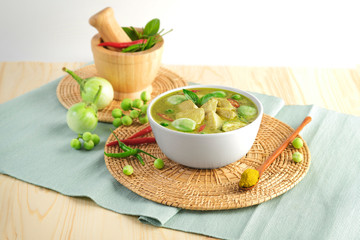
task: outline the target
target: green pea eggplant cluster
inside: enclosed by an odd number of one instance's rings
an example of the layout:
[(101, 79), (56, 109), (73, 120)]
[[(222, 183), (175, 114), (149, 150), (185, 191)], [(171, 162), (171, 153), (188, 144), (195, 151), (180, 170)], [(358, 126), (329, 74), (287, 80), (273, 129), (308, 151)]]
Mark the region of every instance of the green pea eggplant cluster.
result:
[(78, 134), (78, 137), (71, 140), (70, 146), (78, 151), (82, 145), (79, 139), (83, 139), (83, 145), (86, 150), (90, 150), (101, 141), (97, 134), (90, 134), (97, 128), (98, 120), (97, 113), (99, 109), (102, 109), (109, 105), (113, 99), (114, 93), (112, 86), (106, 79), (98, 77), (93, 77), (85, 79), (81, 78), (72, 71), (64, 67), (63, 70), (73, 77), (76, 80), (80, 87), (81, 102), (75, 104), (69, 108), (66, 118), (68, 127), (73, 131)]
[[(121, 109), (117, 108), (113, 109), (112, 114), (113, 118), (113, 124), (116, 128), (117, 127), (124, 125), (124, 126), (128, 126), (132, 125), (133, 121), (133, 120), (138, 119), (139, 123), (144, 124), (148, 123), (148, 118), (146, 113), (147, 111), (147, 107), (148, 107), (147, 103), (150, 99), (150, 95), (147, 91), (143, 91), (140, 96), (141, 97), (133, 100), (132, 100), (128, 98), (122, 100), (121, 105), (120, 104)], [(128, 114), (124, 113), (128, 111)]]

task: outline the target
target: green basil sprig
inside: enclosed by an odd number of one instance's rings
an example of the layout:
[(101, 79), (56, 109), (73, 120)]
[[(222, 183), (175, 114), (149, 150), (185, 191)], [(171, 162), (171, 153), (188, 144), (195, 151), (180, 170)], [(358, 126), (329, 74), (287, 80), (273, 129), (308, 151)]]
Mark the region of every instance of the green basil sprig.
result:
[(209, 100), (214, 97), (218, 98), (222, 98), (226, 97), (226, 93), (222, 91), (215, 91), (211, 93), (209, 93), (200, 98), (193, 92), (186, 89), (183, 89), (183, 92), (186, 98), (189, 100), (193, 101), (195, 105), (200, 106), (201, 106), (207, 102)]
[(132, 41), (139, 40), (139, 36), (138, 33), (135, 28), (131, 27), (132, 28), (126, 27), (122, 27), (122, 28)]
[(147, 23), (143, 31), (143, 35), (148, 36), (153, 36), (157, 34), (159, 30), (160, 26), (160, 20), (156, 18), (152, 20)]
[(135, 52), (145, 44), (135, 44), (133, 45), (132, 45), (122, 50), (122, 52)]
[(216, 92), (209, 93), (203, 96), (200, 100), (199, 104), (202, 105), (204, 104), (213, 97), (220, 98), (224, 98), (226, 95), (226, 93), (222, 91), (214, 91)]
[(186, 89), (183, 89), (183, 92), (186, 98), (189, 100), (193, 101), (195, 105), (199, 105), (200, 104), (200, 100), (198, 96), (193, 92)]
[(144, 39), (148, 40), (145, 43), (133, 45), (128, 47), (128, 48), (123, 49), (122, 52), (133, 52), (144, 51), (153, 47), (156, 43), (160, 41), (158, 36), (163, 36), (168, 33), (172, 31), (172, 29), (165, 33), (161, 34), (164, 30), (159, 31), (160, 27), (160, 20), (156, 18), (151, 20), (145, 25), (145, 27), (142, 32), (137, 31), (134, 27), (123, 27), (123, 29), (132, 41), (138, 40), (140, 39)]

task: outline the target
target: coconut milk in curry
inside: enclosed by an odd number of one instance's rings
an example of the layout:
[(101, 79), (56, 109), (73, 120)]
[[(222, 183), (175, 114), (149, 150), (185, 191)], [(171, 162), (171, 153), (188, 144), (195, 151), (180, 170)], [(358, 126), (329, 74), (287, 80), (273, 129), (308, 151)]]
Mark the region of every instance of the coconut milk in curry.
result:
[(155, 121), (164, 127), (177, 131), (198, 134), (209, 134), (226, 132), (238, 129), (247, 125), (256, 119), (258, 115), (258, 110), (255, 104), (248, 98), (238, 93), (222, 89), (208, 88), (192, 88), (190, 89), (185, 89), (170, 93), (162, 97), (155, 102), (151, 110), (151, 115)]

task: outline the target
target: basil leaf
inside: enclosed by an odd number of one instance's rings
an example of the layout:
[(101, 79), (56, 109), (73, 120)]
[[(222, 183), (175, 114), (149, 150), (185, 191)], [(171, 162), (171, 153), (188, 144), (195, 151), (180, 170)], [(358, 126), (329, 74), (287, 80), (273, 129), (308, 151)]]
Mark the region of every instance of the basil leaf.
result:
[(142, 38), (142, 34), (138, 32), (135, 28), (131, 26), (132, 27), (130, 27), (133, 32), (137, 35), (137, 40)]
[(122, 49), (122, 52), (135, 52), (141, 50), (141, 45), (143, 44), (135, 44), (133, 45), (132, 45), (124, 49)]
[(148, 36), (152, 36), (157, 34), (159, 30), (160, 26), (160, 20), (156, 18), (152, 20), (147, 23), (144, 29), (143, 34)]
[(214, 96), (210, 93), (208, 94), (207, 94), (202, 97), (201, 97), (199, 101), (200, 101), (200, 105), (202, 106), (204, 104), (209, 100), (211, 100), (209, 99), (213, 97)]
[(226, 95), (226, 93), (222, 91), (214, 91), (216, 92), (209, 93), (205, 95), (199, 100), (199, 104), (202, 105), (204, 104), (209, 100), (214, 97), (221, 98), (225, 97)]
[(122, 28), (124, 31), (129, 37), (132, 41), (138, 40), (139, 39), (137, 34), (136, 31), (135, 31), (132, 29), (128, 27), (122, 27)]
[(194, 105), (198, 105), (199, 104), (199, 100), (200, 100), (197, 95), (193, 92), (186, 89), (183, 89), (183, 92), (186, 98), (189, 100), (193, 101), (196, 104)]

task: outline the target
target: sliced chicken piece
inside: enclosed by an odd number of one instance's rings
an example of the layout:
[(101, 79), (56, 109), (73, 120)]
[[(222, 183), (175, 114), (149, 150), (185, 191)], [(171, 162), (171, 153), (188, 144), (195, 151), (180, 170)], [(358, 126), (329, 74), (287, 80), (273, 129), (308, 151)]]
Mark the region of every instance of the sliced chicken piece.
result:
[(199, 108), (194, 104), (194, 102), (190, 100), (185, 100), (187, 101), (184, 101), (181, 103), (177, 105), (179, 110), (182, 111), (194, 109), (195, 109)]
[(205, 112), (203, 108), (198, 108), (194, 109), (191, 109), (180, 112), (176, 114), (176, 119), (183, 118), (189, 118), (193, 120), (198, 124), (199, 124), (204, 120), (205, 116)]
[(216, 113), (222, 117), (223, 117), (227, 119), (232, 119), (236, 117), (238, 115), (235, 112), (234, 108), (232, 109), (226, 108), (222, 108), (218, 107), (216, 111)]
[(230, 122), (225, 122), (222, 126), (222, 130), (226, 132), (229, 131), (235, 130), (244, 126), (247, 125), (246, 123), (234, 121), (228, 121)]
[(234, 109), (234, 107), (227, 99), (223, 98), (217, 98), (218, 102), (218, 105), (216, 105), (220, 108), (223, 108)]
[(221, 119), (219, 115), (214, 112), (216, 111), (210, 111), (206, 113), (205, 119), (205, 123), (208, 128), (212, 130), (220, 129), (220, 128), (222, 125), (223, 120)]
[(206, 102), (206, 103), (201, 106), (201, 109), (202, 107), (205, 111), (205, 113), (212, 111), (214, 111), (215, 112), (217, 107), (218, 101), (217, 99), (213, 98), (211, 98), (211, 99)]

